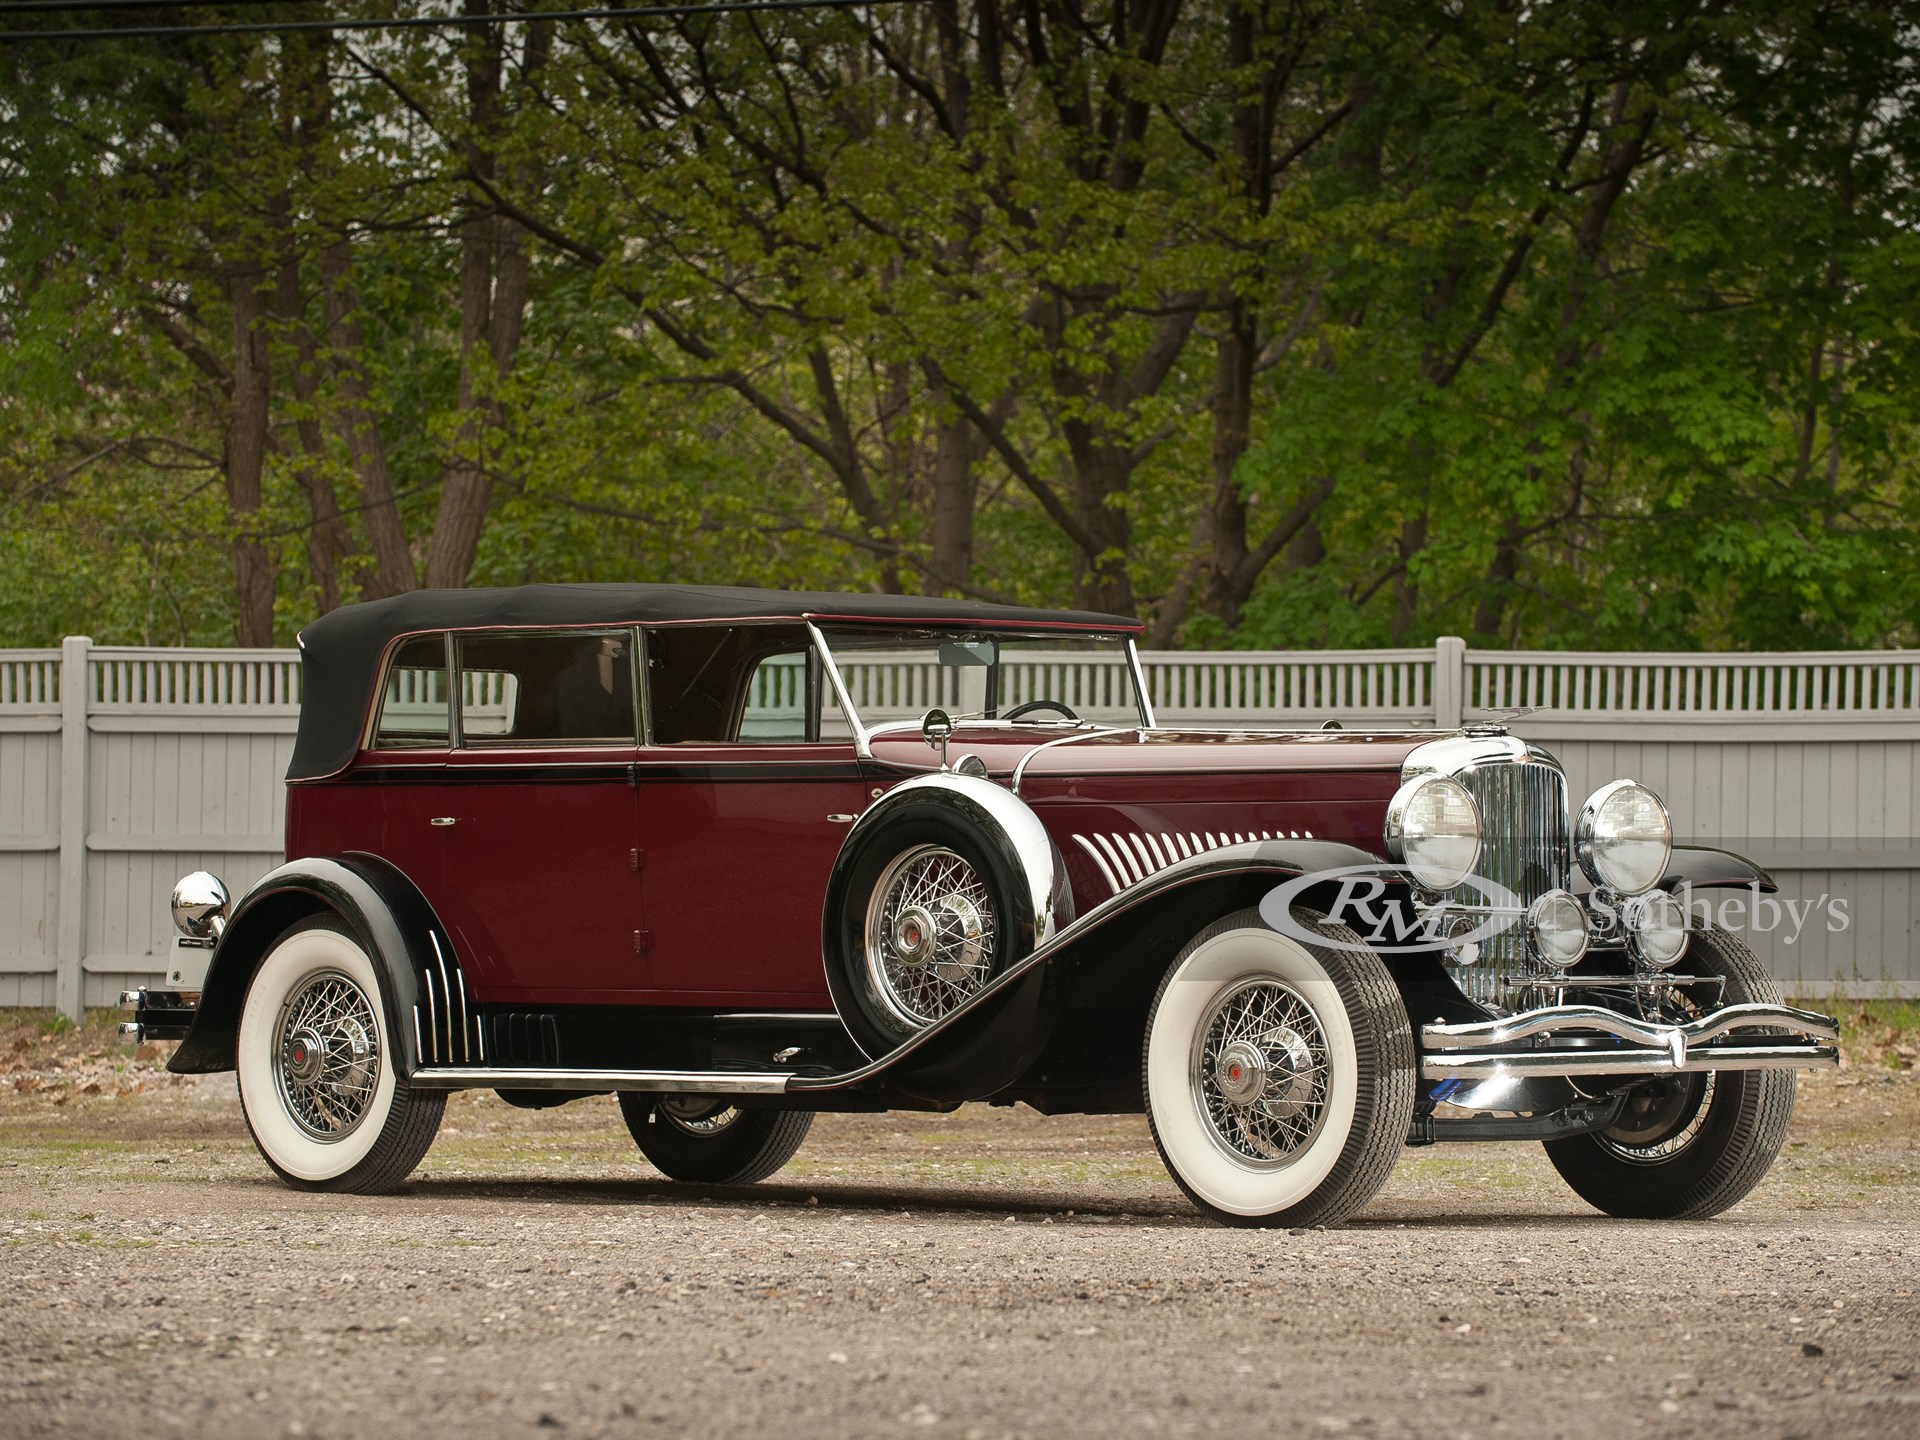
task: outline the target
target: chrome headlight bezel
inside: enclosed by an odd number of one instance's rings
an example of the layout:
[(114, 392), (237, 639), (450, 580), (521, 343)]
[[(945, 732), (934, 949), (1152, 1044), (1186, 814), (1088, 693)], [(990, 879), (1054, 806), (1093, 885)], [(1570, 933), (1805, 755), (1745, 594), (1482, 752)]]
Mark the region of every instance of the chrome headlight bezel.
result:
[[(1594, 885), (1625, 897), (1641, 896), (1654, 888), (1663, 877), (1672, 854), (1672, 826), (1670, 814), (1657, 792), (1630, 779), (1617, 779), (1601, 787), (1586, 799), (1575, 826), (1575, 856), (1583, 872)], [(1603, 832), (1608, 806), (1629, 793), (1643, 796), (1652, 802), (1662, 828), (1660, 860), (1651, 872), (1623, 870), (1614, 851), (1620, 840)]]
[[(1428, 772), (1403, 783), (1388, 803), (1383, 839), (1390, 858), (1406, 867), (1418, 884), (1433, 892), (1449, 891), (1472, 874), (1482, 851), (1483, 835), (1479, 807), (1471, 793), (1456, 778)], [(1471, 822), (1470, 847), (1462, 860), (1458, 847), (1466, 836), (1459, 829), (1446, 834), (1435, 828), (1436, 806), (1456, 809), (1462, 806)], [(1443, 856), (1433, 854), (1434, 844), (1454, 846), (1453, 853)]]

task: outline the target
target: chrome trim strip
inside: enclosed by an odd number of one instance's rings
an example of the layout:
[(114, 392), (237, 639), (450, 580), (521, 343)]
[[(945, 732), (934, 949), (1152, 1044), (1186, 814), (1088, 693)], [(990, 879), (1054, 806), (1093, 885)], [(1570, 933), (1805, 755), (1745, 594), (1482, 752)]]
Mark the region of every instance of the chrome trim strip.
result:
[(820, 655), (823, 667), (854, 736), (856, 753), (861, 759), (872, 759), (871, 732), (865, 727), (852, 703), (850, 695), (824, 636), (817, 625), (809, 619), (805, 625), (813, 644)]
[(1554, 1051), (1550, 1050), (1493, 1051), (1429, 1055), (1421, 1061), (1421, 1077), (1428, 1080), (1542, 1076), (1615, 1075), (1791, 1068), (1826, 1068), (1838, 1066), (1838, 1048), (1832, 1045), (1784, 1044), (1710, 1047), (1682, 1052), (1679, 1064), (1671, 1050)]
[(714, 1020), (737, 1021), (768, 1020), (799, 1021), (831, 1021), (839, 1024), (840, 1016), (836, 1010), (819, 1011), (774, 1011), (714, 1012), (710, 1018)]
[(422, 1039), (422, 1033), (420, 1019), (420, 1008), (417, 1003), (412, 1008), (413, 1025), (416, 1043), (416, 1057), (423, 1063), (427, 1058)]
[(1597, 1031), (1652, 1048), (1666, 1048), (1676, 1032), (1690, 1045), (1699, 1044), (1743, 1027), (1764, 1026), (1785, 1029), (1804, 1039), (1838, 1041), (1838, 1023), (1831, 1017), (1784, 1005), (1742, 1003), (1723, 1007), (1697, 1020), (1676, 1026), (1645, 1022), (1602, 1007), (1577, 1005), (1544, 1007), (1501, 1019), (1453, 1025), (1431, 1024), (1421, 1027), (1422, 1048), (1429, 1052), (1460, 1052), (1500, 1048), (1531, 1037), (1562, 1031)]
[(1108, 852), (1120, 873), (1125, 877), (1128, 884), (1136, 884), (1145, 878), (1132, 852), (1121, 837), (1100, 834), (1095, 837)]
[[(440, 1058), (438, 1048), (438, 1020), (433, 987), (432, 972), (423, 967), (422, 974), (425, 985), (428, 1014), (427, 1033), (435, 1035), (435, 1045), (433, 1049), (433, 1058)], [(427, 1052), (422, 1049), (421, 1054), (423, 1061), (427, 1056)]]
[[(440, 973), (442, 992), (446, 1003), (447, 1019), (445, 1056), (450, 1062), (453, 1052), (452, 1042), (454, 1022), (453, 1009), (453, 993), (444, 957), (435, 932), (430, 927), (429, 936)], [(436, 1032), (436, 1050), (439, 1050), (439, 1038)]]
[(1109, 885), (1111, 894), (1118, 894), (1123, 887), (1114, 873), (1093, 842), (1085, 835), (1076, 834), (1071, 837), (1092, 859), (1102, 876)]
[(469, 1043), (471, 1018), (467, 1002), (463, 973), (456, 968), (455, 974), (459, 989), (461, 1015), (462, 1063), (472, 1063)]
[(547, 1090), (626, 1091), (708, 1094), (783, 1094), (794, 1072), (569, 1070), (539, 1067), (430, 1067), (417, 1070), (409, 1081), (415, 1088), (441, 1090), (500, 1088)]
[(1129, 727), (1100, 727), (1057, 737), (1034, 746), (1024, 754), (1016, 764), (1012, 773), (1010, 787), (1014, 794), (1018, 795), (1026, 769), (1033, 759), (1043, 751), (1099, 736), (1122, 733)]

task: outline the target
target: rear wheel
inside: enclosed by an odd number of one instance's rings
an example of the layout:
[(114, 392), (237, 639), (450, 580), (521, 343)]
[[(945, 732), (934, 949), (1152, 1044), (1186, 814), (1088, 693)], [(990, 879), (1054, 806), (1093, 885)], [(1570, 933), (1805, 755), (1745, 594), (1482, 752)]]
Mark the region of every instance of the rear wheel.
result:
[(430, 1147), (444, 1111), (445, 1093), (412, 1090), (396, 1072), (397, 1051), (387, 1025), (380, 973), (348, 925), (330, 913), (301, 920), (276, 940), (251, 980), (241, 1015), (236, 1070), (243, 1117), (262, 1156), (284, 1182), (299, 1189), (368, 1193), (393, 1190), (410, 1174)]
[(1148, 1018), (1142, 1080), (1152, 1133), (1172, 1177), (1197, 1205), (1225, 1223), (1258, 1226), (1335, 1224), (1363, 1206), (1386, 1181), (1409, 1132), (1415, 1092), (1414, 1044), (1406, 1011), (1382, 962), (1353, 932), (1304, 910), (1293, 913), (1303, 935), (1283, 935), (1267, 927), (1256, 909), (1217, 921), (1188, 942), (1163, 981)]
[[(1694, 1073), (1652, 1077), (1631, 1091), (1618, 1121), (1603, 1131), (1546, 1143), (1545, 1150), (1557, 1171), (1588, 1203), (1613, 1216), (1649, 1219), (1705, 1219), (1741, 1201), (1762, 1179), (1785, 1144), (1797, 1085), (1791, 1070)], [(1725, 980), (1717, 997), (1707, 985), (1696, 995), (1680, 994), (1682, 1013), (1698, 1013), (1718, 1003), (1780, 1003), (1778, 988), (1749, 948), (1733, 934), (1712, 926), (1692, 936), (1685, 962), (1690, 971)]]
[(799, 1149), (812, 1125), (813, 1111), (742, 1109), (725, 1100), (696, 1096), (659, 1096), (624, 1091), (618, 1095), (622, 1115), (638, 1147), (647, 1160), (671, 1180), (714, 1185), (744, 1185), (766, 1179), (785, 1165)]

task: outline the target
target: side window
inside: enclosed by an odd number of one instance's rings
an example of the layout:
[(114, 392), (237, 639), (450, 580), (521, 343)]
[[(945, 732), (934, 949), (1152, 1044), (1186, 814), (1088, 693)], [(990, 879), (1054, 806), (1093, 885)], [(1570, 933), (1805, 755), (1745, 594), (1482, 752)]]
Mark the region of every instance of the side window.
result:
[(461, 692), (461, 742), (466, 747), (635, 743), (636, 736), (631, 639), (626, 632), (607, 633), (460, 636), (457, 642)]
[(808, 739), (808, 682), (806, 653), (789, 653), (765, 657), (758, 662), (749, 683), (738, 737), (742, 742), (804, 741)]
[(373, 739), (375, 749), (444, 748), (449, 744), (450, 728), (449, 690), (447, 680), (445, 636), (435, 635), (411, 638), (400, 646), (389, 668)]
[(670, 627), (648, 632), (648, 682), (654, 743), (787, 743), (849, 739), (852, 734), (824, 685), (804, 627), (783, 625)]

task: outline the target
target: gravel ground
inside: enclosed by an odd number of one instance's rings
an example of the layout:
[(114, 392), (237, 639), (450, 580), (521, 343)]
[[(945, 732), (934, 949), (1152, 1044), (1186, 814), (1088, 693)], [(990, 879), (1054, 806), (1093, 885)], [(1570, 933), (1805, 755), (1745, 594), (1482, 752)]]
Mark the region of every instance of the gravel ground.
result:
[(403, 1194), (378, 1198), (297, 1195), (274, 1182), (246, 1140), (228, 1076), (179, 1081), (101, 1051), (52, 1078), (0, 1084), (0, 1436), (711, 1436), (1240, 1434), (1876, 1436), (1920, 1434), (1920, 1079), (1851, 1072), (1805, 1079), (1791, 1147), (1762, 1190), (1729, 1215), (1705, 1224), (1658, 1225), (1598, 1218), (1561, 1185), (1535, 1146), (1448, 1146), (1407, 1153), (1384, 1195), (1346, 1227), (1302, 1233), (1230, 1230), (1202, 1223), (1163, 1174), (1141, 1119), (1058, 1117), (972, 1106), (952, 1116), (822, 1117), (798, 1159), (772, 1183), (705, 1192), (665, 1184), (634, 1153), (610, 1099), (526, 1114), (486, 1096), (456, 1096), (437, 1145)]

